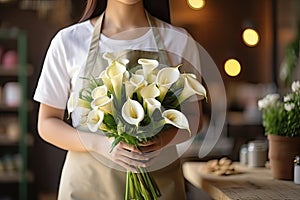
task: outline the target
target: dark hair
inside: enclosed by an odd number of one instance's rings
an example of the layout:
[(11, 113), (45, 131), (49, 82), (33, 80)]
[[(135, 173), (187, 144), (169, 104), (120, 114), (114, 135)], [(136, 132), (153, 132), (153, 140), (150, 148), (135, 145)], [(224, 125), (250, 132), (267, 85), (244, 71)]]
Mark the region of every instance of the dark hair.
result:
[[(169, 4), (169, 0), (143, 0), (144, 5), (146, 10), (152, 15), (162, 20), (170, 23), (170, 15)], [(105, 10), (107, 4), (107, 0), (87, 0), (86, 6), (80, 21), (81, 22), (85, 20), (90, 19), (99, 15)]]

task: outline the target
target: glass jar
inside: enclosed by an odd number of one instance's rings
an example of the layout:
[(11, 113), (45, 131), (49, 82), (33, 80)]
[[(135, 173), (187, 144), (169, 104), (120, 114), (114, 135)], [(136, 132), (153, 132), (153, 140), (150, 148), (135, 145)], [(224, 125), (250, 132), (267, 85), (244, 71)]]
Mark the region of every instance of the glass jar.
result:
[(296, 156), (294, 162), (294, 183), (299, 184), (300, 184), (300, 156)]
[(267, 146), (265, 141), (263, 140), (256, 140), (248, 143), (248, 166), (251, 167), (264, 167), (267, 160)]
[(247, 144), (243, 144), (241, 147), (239, 154), (240, 162), (241, 164), (246, 165), (247, 165), (248, 161), (248, 146)]

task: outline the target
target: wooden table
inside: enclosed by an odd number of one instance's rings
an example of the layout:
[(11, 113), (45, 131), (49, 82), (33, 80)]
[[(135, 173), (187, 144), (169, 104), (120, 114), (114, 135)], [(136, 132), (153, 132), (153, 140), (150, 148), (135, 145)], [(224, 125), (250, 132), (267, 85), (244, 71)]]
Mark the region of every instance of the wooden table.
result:
[(293, 181), (286, 181), (273, 179), (271, 175), (270, 169), (264, 168), (251, 168), (235, 163), (234, 164), (237, 174), (226, 176), (219, 176), (211, 174), (205, 172), (205, 163), (201, 162), (187, 162), (183, 164), (183, 170), (185, 178), (192, 184), (198, 188), (200, 188), (207, 192), (211, 197), (217, 200), (279, 200), (300, 200), (300, 185), (295, 184)]

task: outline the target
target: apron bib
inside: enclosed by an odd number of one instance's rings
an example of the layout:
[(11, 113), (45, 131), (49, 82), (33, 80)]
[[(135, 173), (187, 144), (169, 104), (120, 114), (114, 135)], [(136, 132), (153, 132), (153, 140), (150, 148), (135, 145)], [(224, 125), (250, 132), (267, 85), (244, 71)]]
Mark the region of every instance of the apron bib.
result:
[[(100, 158), (89, 152), (78, 152), (68, 151), (62, 172), (58, 197), (59, 200), (123, 200), (125, 195), (126, 173), (124, 172), (108, 166), (99, 161)], [(184, 180), (180, 160), (176, 159), (169, 163), (172, 163), (160, 169), (151, 172), (160, 190), (162, 195), (159, 199), (162, 200), (172, 200), (176, 199), (183, 200), (185, 199), (185, 195)], [(96, 22), (91, 42), (86, 64), (79, 76), (90, 77), (98, 76), (104, 69), (103, 67), (108, 65), (107, 60), (103, 59), (99, 49), (99, 43), (102, 23), (104, 14), (102, 14)], [(159, 63), (168, 64), (167, 54), (164, 50), (163, 43), (157, 30), (152, 28), (156, 24), (152, 16), (148, 15), (148, 19), (151, 30), (152, 29), (158, 48), (158, 52), (153, 52), (137, 50), (128, 50), (120, 52), (115, 56), (119, 58), (128, 58), (134, 67), (139, 58), (159, 59)], [(77, 90), (86, 84), (83, 79), (78, 79), (74, 89)], [(174, 146), (164, 153), (170, 155), (177, 155), (176, 147)]]

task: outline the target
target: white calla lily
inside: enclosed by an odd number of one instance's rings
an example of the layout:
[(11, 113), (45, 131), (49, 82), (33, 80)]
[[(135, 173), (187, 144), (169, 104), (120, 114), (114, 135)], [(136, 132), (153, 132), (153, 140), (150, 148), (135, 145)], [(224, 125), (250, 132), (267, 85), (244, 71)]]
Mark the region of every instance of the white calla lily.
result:
[(133, 74), (132, 73), (132, 77), (130, 79), (131, 84), (134, 85), (136, 89), (137, 89), (145, 85), (145, 79), (143, 75)]
[[(156, 73), (158, 72), (155, 71), (151, 71), (153, 72), (149, 74), (147, 80), (146, 80), (148, 84), (150, 84), (156, 81)], [(144, 74), (143, 69), (140, 69), (136, 70), (135, 74), (137, 75), (141, 75), (144, 76)]]
[(127, 123), (138, 126), (139, 122), (140, 122), (143, 120), (144, 116), (144, 110), (141, 104), (137, 101), (131, 99), (127, 99), (127, 100), (124, 104), (121, 111), (122, 115), (122, 116)]
[(92, 110), (88, 113), (87, 120), (87, 125), (88, 129), (92, 132), (96, 132), (99, 128), (99, 127), (101, 124), (104, 118), (104, 113), (100, 110)]
[(142, 88), (141, 87), (140, 94), (143, 99), (150, 98), (155, 98), (159, 96), (160, 95), (160, 91), (154, 83), (151, 84), (146, 86)]
[(130, 79), (131, 84), (135, 86), (135, 92), (137, 92), (138, 99), (141, 101), (142, 101), (140, 94), (140, 91), (143, 86), (147, 85), (147, 84), (146, 80), (145, 80), (143, 75), (132, 74), (132, 77)]
[(110, 66), (109, 65), (106, 71), (107, 77), (111, 80), (112, 88), (113, 86), (113, 91), (117, 99), (117, 101), (119, 101), (121, 97), (122, 86), (123, 82), (123, 75), (126, 71), (126, 69), (125, 65), (119, 62), (115, 61), (113, 61)]
[(78, 95), (77, 97), (73, 91), (70, 95), (70, 96), (67, 103), (68, 119), (70, 116), (70, 115), (74, 110), (79, 108), (90, 109), (90, 104), (89, 102), (79, 98), (78, 99)]
[(91, 94), (92, 98), (95, 99), (100, 97), (105, 96), (107, 95), (107, 91), (108, 91), (106, 86), (104, 85), (100, 86), (99, 86), (95, 88), (94, 88)]
[(144, 101), (146, 105), (147, 111), (149, 116), (151, 117), (153, 113), (155, 110), (156, 109), (162, 110), (161, 109), (161, 101), (160, 103), (157, 99), (153, 98), (148, 98), (144, 99)]
[(134, 85), (129, 81), (127, 81), (124, 83), (125, 87), (126, 99), (131, 98), (136, 89), (135, 85)]
[(139, 69), (135, 71), (136, 76), (137, 75), (141, 75), (144, 76), (144, 74), (143, 69)]
[(181, 93), (178, 98), (178, 102), (179, 104), (181, 103), (191, 96), (195, 94), (199, 95), (202, 98), (206, 98), (206, 90), (202, 84), (196, 79), (193, 77), (196, 77), (192, 74), (182, 74), (182, 76), (184, 79), (184, 87)]
[(106, 87), (107, 87), (108, 90), (111, 91), (113, 90), (113, 87), (110, 79), (107, 75), (106, 70), (105, 70), (101, 72), (99, 76), (100, 79), (101, 77), (101, 79)]
[(67, 100), (67, 105), (68, 117), (70, 117), (70, 115), (75, 109), (77, 105), (77, 99), (78, 99), (75, 94), (76, 93), (72, 92), (69, 97), (68, 102)]
[(80, 125), (85, 126), (87, 126), (87, 117), (89, 113), (91, 110), (91, 109), (83, 107), (79, 107), (75, 109), (79, 112), (77, 113), (80, 113), (81, 118), (80, 119)]
[(114, 61), (116, 60), (124, 65), (128, 64), (129, 62), (129, 60), (125, 58), (123, 58), (119, 59), (115, 57), (113, 53), (109, 52), (105, 52), (103, 55), (103, 57), (106, 61), (107, 59), (108, 64), (111, 65), (113, 61)]
[(163, 118), (165, 119), (165, 123), (170, 124), (180, 129), (185, 129), (189, 131), (190, 132), (188, 119), (186, 117), (183, 113), (177, 110), (173, 109), (171, 109), (164, 111), (162, 114)]
[(103, 111), (105, 113), (113, 114), (112, 113), (112, 105), (113, 97), (112, 95), (110, 99), (108, 96), (101, 96), (103, 97), (99, 97), (95, 99), (91, 102), (91, 106), (93, 110), (98, 110), (96, 109)]
[(117, 60), (125, 66), (130, 62), (128, 59), (124, 58), (120, 59)]
[(153, 70), (158, 67), (159, 63), (158, 61), (153, 59), (148, 59), (142, 58), (138, 60), (138, 63), (142, 65), (143, 70), (143, 74), (146, 80), (148, 81), (149, 78)]
[(178, 80), (180, 76), (180, 71), (179, 73), (178, 67), (166, 67), (162, 69), (158, 72), (156, 79), (156, 84), (157, 84), (160, 91), (159, 101), (160, 100), (162, 101), (166, 94), (168, 90), (172, 85), (174, 83)]
[(103, 54), (103, 57), (106, 61), (107, 59), (108, 64), (111, 65), (111, 64), (115, 59), (114, 55), (112, 54), (114, 53), (106, 52)]

